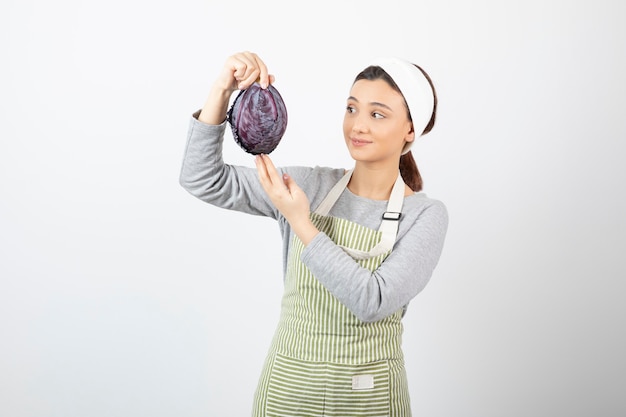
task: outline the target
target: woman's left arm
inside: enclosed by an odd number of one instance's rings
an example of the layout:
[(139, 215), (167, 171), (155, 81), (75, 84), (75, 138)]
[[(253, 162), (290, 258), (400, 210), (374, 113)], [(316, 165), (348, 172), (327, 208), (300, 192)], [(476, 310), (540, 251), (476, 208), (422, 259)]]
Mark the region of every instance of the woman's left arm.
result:
[(448, 214), (444, 204), (436, 200), (432, 200), (432, 204), (422, 210), (408, 230), (397, 241), (392, 252), (375, 271), (371, 271), (363, 267), (345, 252), (323, 233), (318, 233), (304, 249), (301, 259), (317, 279), (354, 314), (363, 322), (374, 322), (389, 316), (405, 306), (426, 286), (440, 258), (448, 224)]
[(358, 318), (365, 322), (373, 322), (389, 316), (405, 306), (426, 286), (440, 257), (447, 230), (448, 216), (445, 206), (437, 200), (432, 200), (415, 219), (408, 230), (397, 240), (391, 253), (374, 272), (363, 267), (335, 243), (324, 233), (319, 231), (310, 219), (310, 205), (307, 196), (290, 177), (279, 174), (268, 155), (256, 156), (257, 170), (261, 184), (272, 202), (289, 223), (294, 232), (304, 244), (301, 260), (321, 283)]

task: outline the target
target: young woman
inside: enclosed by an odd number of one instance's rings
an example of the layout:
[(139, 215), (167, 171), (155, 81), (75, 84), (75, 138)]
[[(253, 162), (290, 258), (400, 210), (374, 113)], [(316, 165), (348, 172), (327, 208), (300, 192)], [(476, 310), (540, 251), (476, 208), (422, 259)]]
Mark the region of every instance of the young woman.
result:
[(421, 68), (401, 59), (386, 59), (375, 63), (357, 76), (349, 92), (343, 126), (345, 144), (355, 162), (351, 169), (318, 167), (289, 167), (277, 169), (267, 155), (255, 156), (256, 169), (225, 164), (221, 153), (230, 95), (238, 89), (245, 89), (257, 80), (265, 89), (274, 79), (263, 62), (255, 53), (243, 52), (229, 57), (211, 90), (205, 105), (191, 120), (180, 180), (183, 187), (203, 201), (224, 208), (276, 219), (283, 235), (284, 273), (284, 293), (280, 319), (255, 395), (253, 416), (317, 417), (322, 416), (351, 417), (379, 416), (409, 417), (411, 413), (401, 341), (403, 329), (401, 321), (408, 304), (427, 284), (440, 257), (448, 224), (447, 212), (444, 204), (421, 193), (422, 180), (410, 152), (410, 146), (416, 138), (432, 129), (435, 119), (437, 100), (431, 80)]

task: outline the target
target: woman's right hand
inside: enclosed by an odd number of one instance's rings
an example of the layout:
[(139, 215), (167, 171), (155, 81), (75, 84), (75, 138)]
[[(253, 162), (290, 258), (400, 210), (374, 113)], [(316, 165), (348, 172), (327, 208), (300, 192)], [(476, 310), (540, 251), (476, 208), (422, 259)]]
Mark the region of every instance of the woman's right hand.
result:
[(232, 93), (236, 90), (242, 90), (247, 88), (255, 82), (259, 82), (262, 88), (266, 88), (273, 81), (274, 77), (268, 74), (267, 68), (264, 62), (254, 53), (246, 51), (234, 54), (227, 59), (216, 83), (216, 85)]
[(230, 97), (234, 91), (246, 89), (255, 82), (259, 82), (262, 88), (266, 88), (269, 84), (274, 82), (274, 76), (269, 74), (265, 63), (254, 53), (246, 51), (247, 52), (240, 52), (228, 57), (218, 77), (215, 81), (210, 92), (206, 102), (198, 118), (202, 122), (215, 125), (220, 124), (225, 120)]

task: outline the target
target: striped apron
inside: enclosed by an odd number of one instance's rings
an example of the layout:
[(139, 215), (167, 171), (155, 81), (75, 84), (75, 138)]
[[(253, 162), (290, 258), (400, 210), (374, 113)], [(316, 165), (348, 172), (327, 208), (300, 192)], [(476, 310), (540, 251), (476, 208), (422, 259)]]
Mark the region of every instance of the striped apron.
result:
[[(401, 342), (403, 309), (381, 320), (373, 323), (363, 323), (341, 303), (313, 276), (300, 259), (304, 246), (296, 236), (292, 243), (287, 268), (280, 320), (260, 377), (253, 405), (253, 417), (410, 417), (411, 413)], [(311, 213), (312, 222), (337, 244), (360, 253), (367, 253), (381, 241), (384, 232), (367, 228), (347, 220), (322, 214), (318, 211)], [(374, 271), (391, 251), (387, 251), (365, 259), (355, 259), (365, 268)], [(343, 186), (339, 182), (334, 193)]]

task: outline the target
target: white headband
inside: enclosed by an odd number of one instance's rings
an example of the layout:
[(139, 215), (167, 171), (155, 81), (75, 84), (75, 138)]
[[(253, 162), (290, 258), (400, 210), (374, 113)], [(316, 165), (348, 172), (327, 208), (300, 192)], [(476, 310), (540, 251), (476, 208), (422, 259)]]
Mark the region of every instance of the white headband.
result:
[[(416, 139), (420, 136), (428, 124), (432, 116), (434, 108), (434, 92), (428, 80), (421, 70), (410, 62), (399, 58), (382, 58), (374, 61), (371, 65), (379, 66), (390, 76), (399, 88), (408, 106), (409, 111), (413, 124)], [(402, 154), (408, 153), (414, 141), (406, 143), (403, 149)]]

